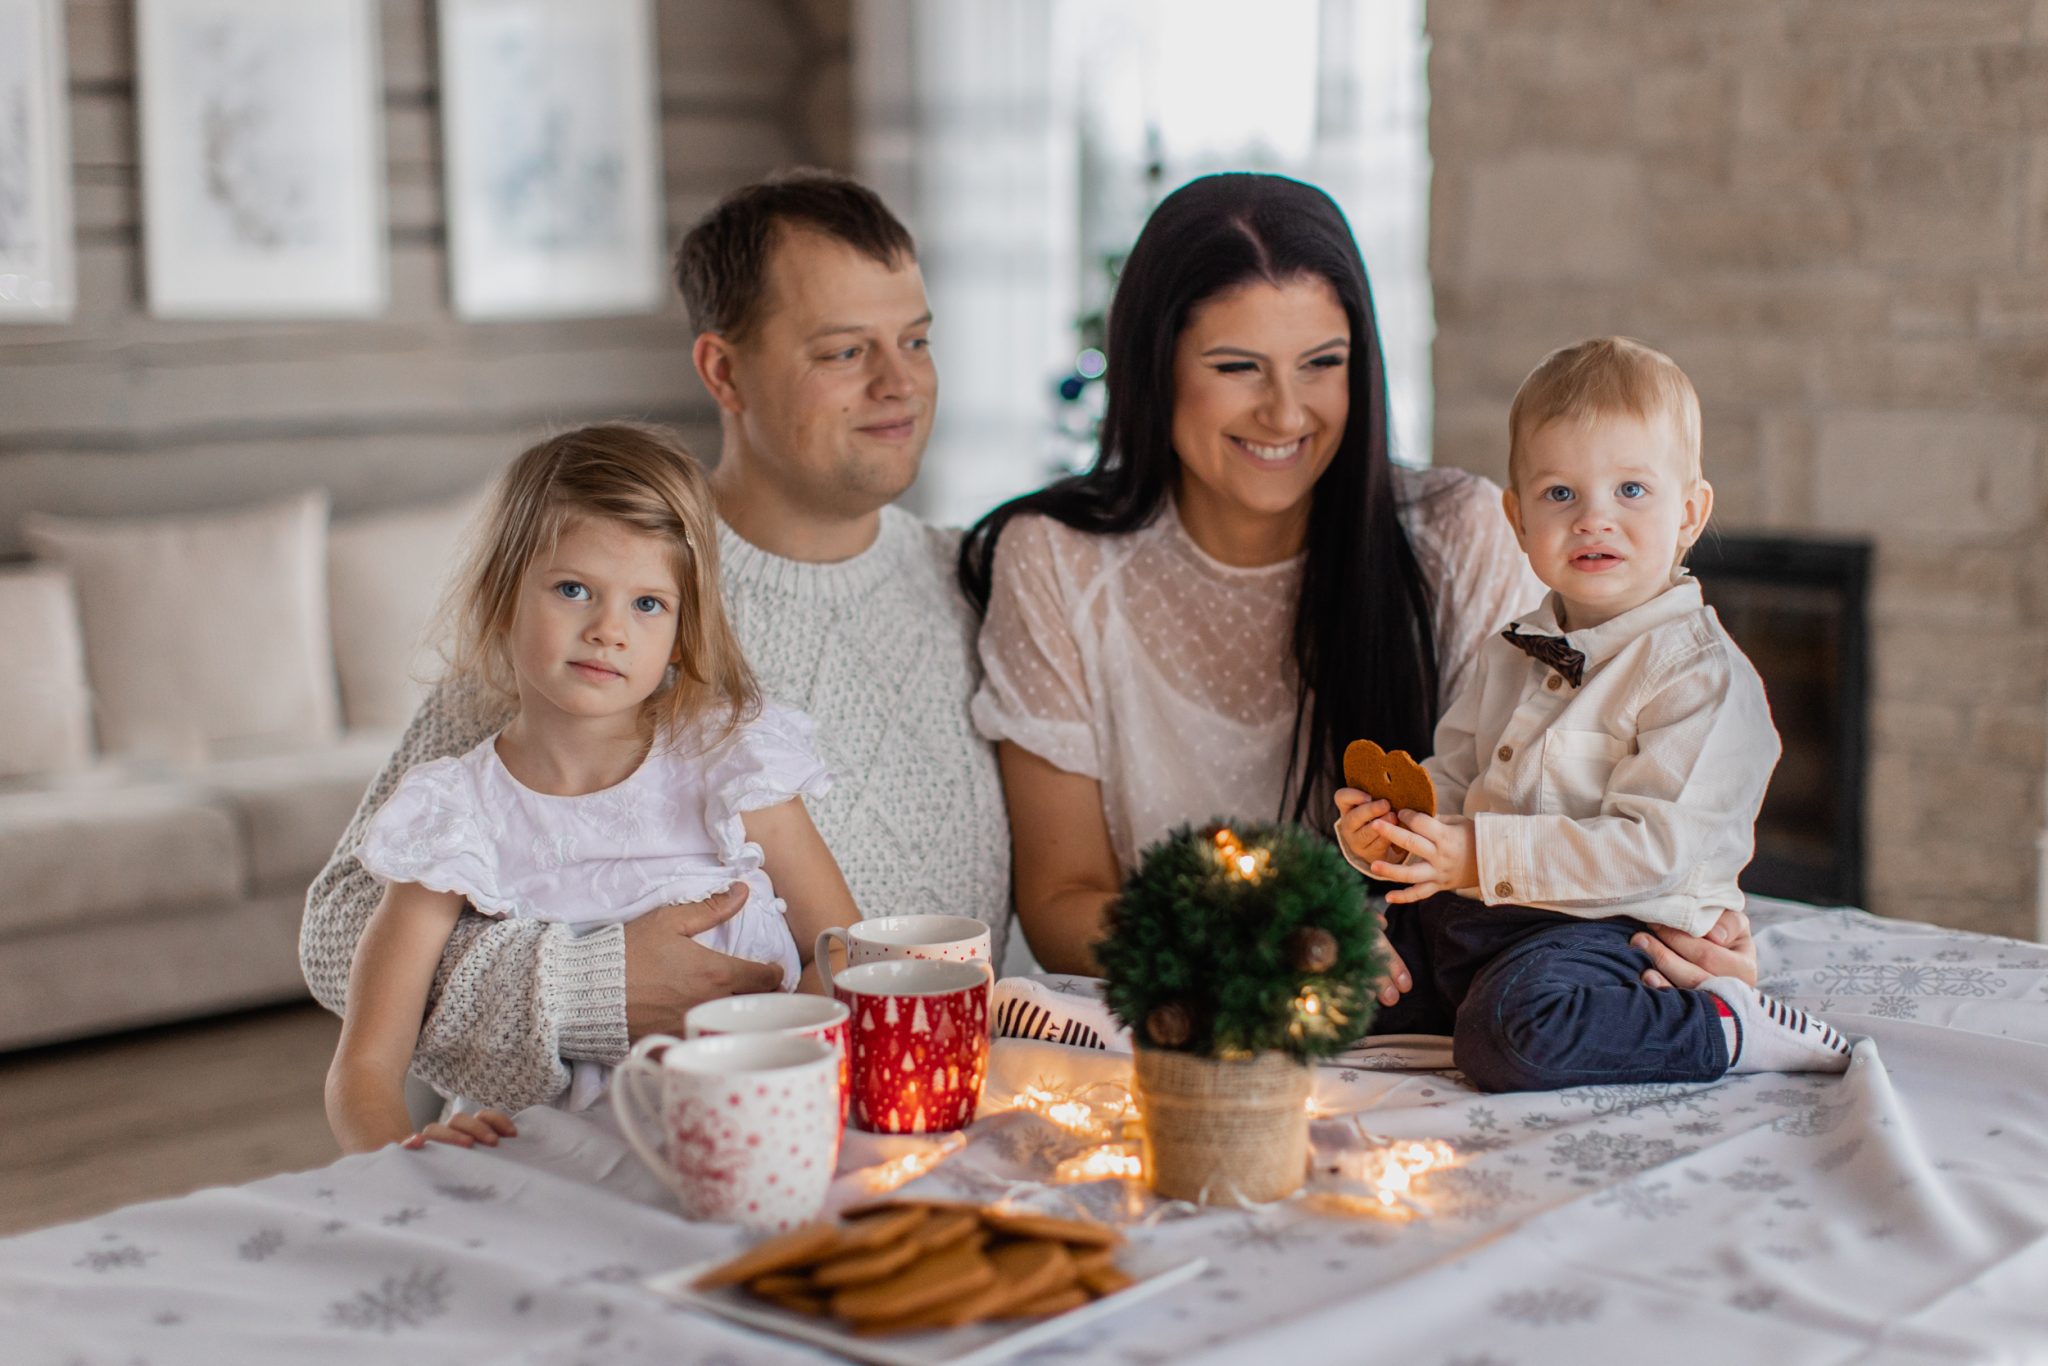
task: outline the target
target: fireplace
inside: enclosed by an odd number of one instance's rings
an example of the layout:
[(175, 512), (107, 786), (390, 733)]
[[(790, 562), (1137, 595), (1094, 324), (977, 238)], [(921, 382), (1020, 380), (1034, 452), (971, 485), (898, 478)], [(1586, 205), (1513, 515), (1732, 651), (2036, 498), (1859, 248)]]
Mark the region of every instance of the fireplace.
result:
[(1710, 605), (1762, 675), (1784, 750), (1758, 820), (1756, 858), (1740, 879), (1746, 891), (1829, 905), (1863, 905), (1864, 889), (1863, 807), (1867, 749), (1867, 596), (1871, 550), (1867, 542), (1757, 536), (1710, 536), (1688, 557)]

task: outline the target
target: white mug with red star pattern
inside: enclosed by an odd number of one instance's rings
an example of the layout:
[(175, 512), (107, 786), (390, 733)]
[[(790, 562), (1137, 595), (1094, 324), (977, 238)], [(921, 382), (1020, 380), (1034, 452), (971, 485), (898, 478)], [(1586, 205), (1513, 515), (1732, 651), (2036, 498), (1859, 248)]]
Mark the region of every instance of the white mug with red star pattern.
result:
[(840, 943), (848, 967), (876, 961), (899, 960), (966, 962), (986, 962), (991, 960), (991, 937), (988, 925), (971, 917), (935, 914), (875, 916), (844, 927), (830, 927), (815, 940), (814, 959), (822, 976), (829, 982), (832, 972), (828, 948), (835, 939)]
[(772, 1230), (793, 1228), (818, 1216), (836, 1167), (841, 1135), (840, 1050), (821, 1040), (781, 1035), (737, 1034), (683, 1041), (662, 1034), (643, 1038), (611, 1079), (612, 1104), (628, 1143), (678, 1198), (685, 1218)]

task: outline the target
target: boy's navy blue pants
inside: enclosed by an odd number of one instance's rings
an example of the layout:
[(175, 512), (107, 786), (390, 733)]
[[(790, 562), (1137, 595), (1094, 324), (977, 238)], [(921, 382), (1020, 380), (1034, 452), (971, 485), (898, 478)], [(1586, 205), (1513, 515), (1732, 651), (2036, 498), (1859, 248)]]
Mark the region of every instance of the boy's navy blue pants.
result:
[(1703, 1081), (1722, 1076), (1730, 1060), (1714, 996), (1704, 991), (1650, 988), (1639, 979), (1651, 960), (1628, 941), (1645, 926), (1632, 918), (1590, 919), (1519, 906), (1494, 906), (1442, 893), (1420, 903), (1387, 906), (1387, 940), (1408, 965), (1415, 985), (1394, 1007), (1379, 1007), (1370, 1034), (1449, 1034), (1454, 1038), (1454, 1062), (1473, 1084), (1486, 1091), (1549, 1090), (1588, 1084)]

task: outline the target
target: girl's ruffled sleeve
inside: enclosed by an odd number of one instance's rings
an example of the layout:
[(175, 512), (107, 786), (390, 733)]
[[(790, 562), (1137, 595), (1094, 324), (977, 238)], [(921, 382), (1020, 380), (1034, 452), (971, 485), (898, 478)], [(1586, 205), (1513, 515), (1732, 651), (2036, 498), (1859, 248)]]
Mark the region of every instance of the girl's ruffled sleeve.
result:
[(764, 701), (759, 715), (721, 745), (706, 771), (707, 825), (719, 842), (721, 857), (748, 870), (759, 866), (759, 850), (747, 844), (741, 818), (745, 813), (780, 804), (793, 798), (821, 796), (832, 787), (833, 776), (815, 750), (813, 721), (801, 711)]
[(356, 856), (365, 868), (387, 882), (415, 883), (436, 891), (459, 893), (485, 914), (502, 914), (512, 909), (499, 892), (499, 877), (494, 858), (495, 845), (480, 816), (475, 788), (459, 759), (443, 758), (416, 766), (405, 774), (397, 788), (368, 824)]

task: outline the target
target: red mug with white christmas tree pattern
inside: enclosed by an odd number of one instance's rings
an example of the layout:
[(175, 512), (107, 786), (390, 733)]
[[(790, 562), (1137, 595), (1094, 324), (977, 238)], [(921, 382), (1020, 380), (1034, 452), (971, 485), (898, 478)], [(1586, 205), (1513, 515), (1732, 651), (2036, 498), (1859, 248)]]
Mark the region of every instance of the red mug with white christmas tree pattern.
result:
[(834, 995), (850, 1009), (852, 1121), (857, 1128), (879, 1133), (921, 1133), (962, 1129), (974, 1119), (989, 1059), (989, 999), (995, 973), (986, 962), (891, 960), (858, 965), (839, 972), (833, 978)]

